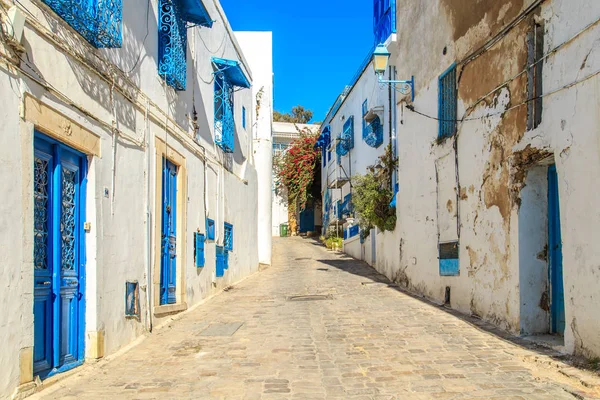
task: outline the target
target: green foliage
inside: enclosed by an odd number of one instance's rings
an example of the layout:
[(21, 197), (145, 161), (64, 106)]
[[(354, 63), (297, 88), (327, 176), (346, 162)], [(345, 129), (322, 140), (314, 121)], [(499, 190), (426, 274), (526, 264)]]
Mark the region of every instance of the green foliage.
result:
[(329, 249), (341, 249), (343, 245), (343, 239), (339, 237), (335, 237), (334, 236), (327, 238), (325, 241), (325, 246)]
[(363, 239), (368, 236), (369, 232), (374, 226), (378, 227), (381, 231), (391, 231), (395, 229), (396, 219), (396, 212), (395, 208), (388, 206), (393, 198), (394, 194), (391, 182), (393, 172), (397, 166), (397, 162), (392, 153), (391, 146), (387, 146), (384, 154), (378, 160), (377, 164), (368, 167), (366, 175), (358, 175), (353, 178), (352, 184), (353, 188), (352, 201), (355, 211), (359, 219)]
[(296, 123), (307, 124), (312, 119), (313, 113), (311, 110), (307, 109), (300, 105), (298, 105), (293, 107), (291, 113), (283, 113), (276, 111), (273, 112), (273, 120), (277, 122), (283, 122)]

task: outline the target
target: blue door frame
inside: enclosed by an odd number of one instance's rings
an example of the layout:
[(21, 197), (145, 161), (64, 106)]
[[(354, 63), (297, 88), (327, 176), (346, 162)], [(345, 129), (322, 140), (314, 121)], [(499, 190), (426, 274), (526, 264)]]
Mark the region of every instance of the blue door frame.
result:
[(161, 261), (160, 304), (172, 304), (176, 303), (176, 245), (177, 193), (177, 165), (163, 157), (162, 198)]
[(84, 357), (85, 310), (85, 239), (83, 229), (83, 223), (85, 216), (85, 198), (87, 179), (87, 161), (85, 155), (61, 143), (36, 132), (34, 136), (34, 302), (34, 374), (44, 378), (82, 364)]
[(565, 328), (565, 315), (564, 294), (561, 232), (558, 181), (556, 167), (554, 164), (549, 166), (548, 171), (548, 228), (549, 272), (551, 311), (550, 319), (551, 323), (551, 332), (563, 335)]

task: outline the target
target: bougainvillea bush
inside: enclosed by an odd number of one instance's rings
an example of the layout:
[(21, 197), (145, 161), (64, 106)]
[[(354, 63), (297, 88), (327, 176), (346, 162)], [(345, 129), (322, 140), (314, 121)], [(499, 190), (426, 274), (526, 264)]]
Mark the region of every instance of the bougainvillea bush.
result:
[(288, 207), (291, 212), (295, 213), (297, 209), (304, 209), (309, 198), (310, 194), (310, 189), (315, 178), (315, 171), (320, 161), (320, 151), (314, 148), (318, 135), (313, 133), (309, 129), (300, 130), (300, 137), (294, 140), (289, 147), (277, 161), (276, 172), (277, 180), (277, 184), (282, 185), (287, 189), (288, 203)]

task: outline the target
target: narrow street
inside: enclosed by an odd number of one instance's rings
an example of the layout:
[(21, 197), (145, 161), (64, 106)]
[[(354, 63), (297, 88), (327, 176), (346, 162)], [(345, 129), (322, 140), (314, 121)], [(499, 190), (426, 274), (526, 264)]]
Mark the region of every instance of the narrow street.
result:
[(594, 397), (553, 369), (531, 360), (540, 354), (503, 339), (430, 303), (412, 297), (392, 286), (366, 264), (329, 251), (310, 239), (294, 238), (275, 238), (273, 265), (238, 284), (155, 332), (140, 344), (124, 354), (113, 359), (82, 367), (77, 373), (36, 394), (33, 398), (56, 399), (395, 399), (571, 399)]

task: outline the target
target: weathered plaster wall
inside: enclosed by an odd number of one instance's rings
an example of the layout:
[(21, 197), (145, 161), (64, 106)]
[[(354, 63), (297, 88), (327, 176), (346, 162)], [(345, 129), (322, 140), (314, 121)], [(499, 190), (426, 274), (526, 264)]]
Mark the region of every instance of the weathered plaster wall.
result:
[[(582, 0), (575, 6), (562, 1), (549, 1), (514, 27), (506, 36), (476, 59), (466, 64), (459, 62), (497, 33), (532, 2), (506, 1), (461, 7), (462, 1), (402, 2), (398, 5), (398, 26), (411, 26), (399, 32), (395, 53), (399, 78), (415, 75), (416, 85), (415, 110), (437, 117), (438, 76), (456, 61), (458, 80), (458, 117), (467, 114), (469, 120), (458, 123), (457, 137), (436, 143), (438, 122), (404, 110), (403, 124), (398, 126), (399, 182), (397, 238), (380, 250), (378, 243), (377, 268), (405, 286), (437, 301), (443, 301), (446, 286), (451, 287), (451, 306), (463, 312), (475, 314), (507, 330), (527, 333), (542, 332), (547, 319), (544, 288), (538, 284), (545, 274), (543, 234), (532, 238), (527, 232), (544, 230), (543, 207), (544, 178), (541, 169), (553, 159), (558, 168), (563, 246), (563, 263), (567, 328), (565, 332), (566, 350), (587, 354), (600, 353), (597, 319), (590, 314), (592, 302), (599, 299), (597, 248), (589, 238), (597, 236), (599, 214), (589, 202), (592, 197), (590, 191), (598, 177), (598, 119), (594, 108), (598, 105), (597, 76), (545, 98), (542, 125), (526, 133), (526, 74), (517, 75), (526, 68), (526, 33), (533, 22), (534, 14), (541, 17), (545, 25), (545, 52), (571, 38), (600, 16), (600, 5)], [(595, 26), (547, 59), (544, 66), (544, 93), (551, 92), (598, 70), (597, 27)], [(439, 277), (437, 254), (437, 240), (460, 239), (460, 275), (456, 277)]]

